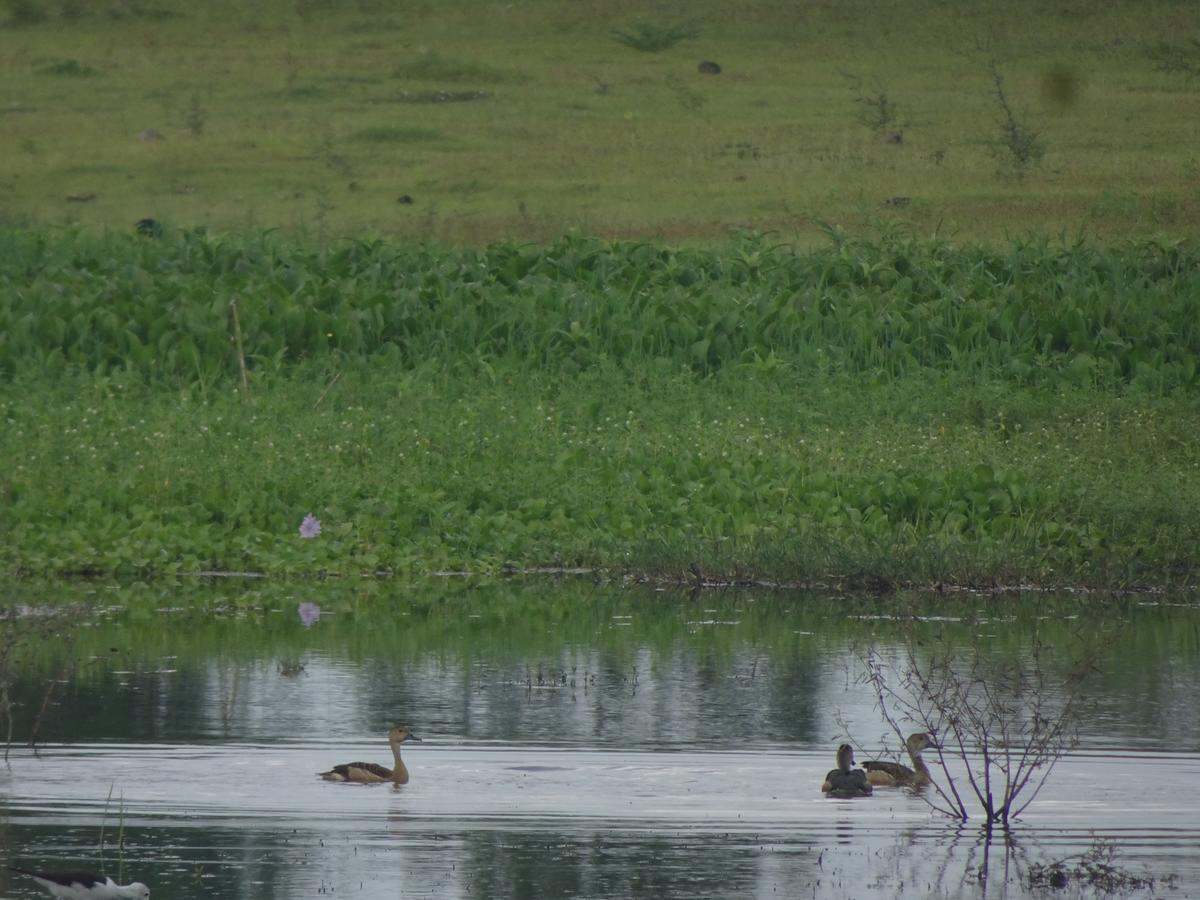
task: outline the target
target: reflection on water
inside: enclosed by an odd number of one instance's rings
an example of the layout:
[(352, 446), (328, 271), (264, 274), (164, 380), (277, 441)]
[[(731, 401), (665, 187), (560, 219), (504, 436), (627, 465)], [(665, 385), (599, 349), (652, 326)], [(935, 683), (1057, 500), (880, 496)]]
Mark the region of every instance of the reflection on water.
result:
[[(1178, 879), (1173, 896), (1200, 890), (1199, 825), (1180, 787), (1200, 779), (1198, 608), (1087, 599), (1087, 626), (1116, 634), (1079, 749), (1062, 761), (1009, 844), (993, 843), (987, 883), (977, 879), (986, 848), (976, 827), (954, 827), (905, 791), (883, 791), (864, 801), (828, 801), (817, 791), (845, 722), (869, 746), (884, 732), (871, 700), (857, 680), (862, 646), (893, 647), (912, 622), (939, 641), (992, 641), (999, 652), (1019, 652), (1023, 634), (1065, 643), (1085, 602), (1070, 597), (996, 601), (711, 595), (697, 600), (575, 585), (555, 589), (454, 586), (397, 597), (384, 586), (311, 588), (254, 585), (252, 592), (225, 587), (174, 593), (146, 588), (61, 599), (30, 588), (9, 601), (77, 609), (50, 640), (22, 644), (20, 677), (12, 686), (16, 740), (38, 730), (38, 750), (14, 746), (0, 777), (0, 835), (8, 861), (41, 866), (98, 866), (152, 883), (160, 897), (291, 898), (349, 894), (358, 897), (763, 897), (1028, 896), (1020, 875), (1029, 865), (1083, 852), (1098, 838), (1118, 842), (1120, 865)], [(384, 732), (395, 719), (405, 719), (426, 741), (404, 749), (413, 780), (403, 788), (328, 784), (314, 774), (334, 763), (363, 759), (391, 765)], [(38, 888), (0, 874), (0, 896), (39, 896)]]

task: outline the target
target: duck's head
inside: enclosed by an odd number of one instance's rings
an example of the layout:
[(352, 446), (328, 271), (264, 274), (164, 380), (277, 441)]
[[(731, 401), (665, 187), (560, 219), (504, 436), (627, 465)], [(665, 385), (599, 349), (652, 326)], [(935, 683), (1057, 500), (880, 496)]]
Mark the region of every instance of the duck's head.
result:
[(929, 733), (915, 733), (910, 735), (906, 742), (911, 753), (918, 753), (927, 749), (939, 749), (939, 745), (936, 741), (935, 736)]
[(854, 763), (853, 748), (848, 744), (843, 744), (838, 747), (837, 758), (838, 768), (844, 772), (848, 772), (853, 767)]
[(410, 731), (407, 726), (396, 724), (389, 730), (388, 737), (390, 742), (397, 743), (402, 743), (406, 741), (412, 741), (421, 742), (422, 740)]

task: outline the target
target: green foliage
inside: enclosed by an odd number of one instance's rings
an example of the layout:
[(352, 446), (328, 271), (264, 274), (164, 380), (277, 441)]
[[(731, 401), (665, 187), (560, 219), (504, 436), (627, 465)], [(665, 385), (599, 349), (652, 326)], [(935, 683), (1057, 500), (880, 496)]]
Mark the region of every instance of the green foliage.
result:
[(613, 40), (638, 51), (649, 53), (658, 53), (683, 41), (696, 38), (700, 31), (690, 23), (662, 24), (640, 22), (633, 25), (626, 30), (612, 29)]
[[(0, 482), (6, 512), (0, 566), (10, 571), (158, 573), (216, 568), (295, 572), (485, 570), (544, 564), (683, 569), (696, 560), (720, 571), (912, 581), (1072, 577), (1104, 583), (1134, 578), (1191, 579), (1200, 538), (1198, 464), (1190, 437), (1200, 351), (1200, 257), (1190, 244), (1067, 245), (1027, 240), (1001, 250), (908, 239), (890, 233), (871, 243), (832, 233), (828, 248), (801, 254), (747, 235), (721, 251), (565, 238), (547, 247), (496, 245), (480, 250), (446, 250), (363, 239), (317, 250), (267, 234), (228, 237), (171, 228), (160, 239), (70, 231), (0, 231), (0, 457), (11, 462)], [(300, 541), (295, 530), (309, 511), (327, 526), (318, 540)]]
[(830, 247), (801, 254), (748, 235), (726, 250), (686, 250), (567, 237), (545, 248), (499, 244), (480, 250), (439, 250), (374, 240), (350, 241), (318, 251), (267, 234), (229, 237), (183, 230), (153, 243), (130, 236), (0, 231), (0, 373), (77, 369), (100, 374), (122, 369), (154, 377), (209, 384), (238, 372), (230, 338), (229, 298), (237, 294), (246, 361), (251, 371), (271, 372), (303, 360), (385, 359), (405, 369), (431, 363), (452, 367), (505, 360), (521, 369), (572, 374), (602, 362), (635, 367), (650, 362), (707, 374), (738, 366), (761, 367), (765, 360), (796, 370), (889, 379), (929, 370), (992, 377), (1016, 384), (1134, 385), (1159, 392), (1197, 384), (1200, 330), (1193, 299), (1200, 294), (1200, 250), (1188, 243), (1139, 243), (1116, 247), (1024, 241), (999, 250), (888, 236), (874, 242), (834, 235)]

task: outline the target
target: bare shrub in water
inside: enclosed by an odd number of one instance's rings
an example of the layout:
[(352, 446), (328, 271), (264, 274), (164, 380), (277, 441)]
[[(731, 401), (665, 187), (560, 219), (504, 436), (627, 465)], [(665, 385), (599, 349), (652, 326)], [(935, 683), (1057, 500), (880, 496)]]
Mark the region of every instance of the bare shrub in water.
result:
[(899, 657), (886, 658), (874, 647), (865, 653), (865, 680), (875, 693), (878, 709), (901, 742), (910, 731), (925, 731), (937, 737), (934, 789), (922, 793), (933, 809), (963, 821), (970, 819), (969, 800), (972, 795), (985, 817), (988, 831), (995, 825), (1006, 826), (1034, 800), (1060, 758), (1077, 743), (1078, 718), (1084, 699), (1083, 684), (1101, 659), (1101, 647), (1095, 640), (1084, 641), (1078, 654), (1066, 666), (1053, 667), (1040, 637), (1035, 634), (1031, 645), (1022, 651), (992, 650), (977, 633), (969, 647), (941, 640), (921, 640), (910, 634)]

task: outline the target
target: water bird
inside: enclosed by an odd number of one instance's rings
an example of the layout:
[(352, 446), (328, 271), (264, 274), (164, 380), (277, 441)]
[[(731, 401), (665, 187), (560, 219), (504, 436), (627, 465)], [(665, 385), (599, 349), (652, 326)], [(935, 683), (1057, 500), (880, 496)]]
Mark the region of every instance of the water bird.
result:
[(922, 732), (910, 735), (906, 740), (905, 745), (913, 764), (913, 769), (893, 761), (868, 761), (863, 763), (869, 782), (874, 785), (885, 786), (908, 786), (919, 787), (929, 783), (931, 779), (930, 771), (920, 755), (924, 749), (937, 749), (938, 745), (930, 734)]
[(137, 881), (126, 885), (119, 885), (108, 876), (85, 872), (57, 872), (35, 871), (9, 866), (9, 870), (31, 877), (54, 896), (63, 900), (145, 900), (150, 897), (150, 890), (148, 886)]
[(838, 766), (827, 774), (821, 789), (829, 798), (848, 799), (872, 795), (872, 785), (868, 783), (866, 773), (861, 769), (853, 769), (854, 760), (852, 747), (848, 744), (843, 744), (838, 747), (836, 758)]
[(406, 784), (409, 779), (409, 773), (401, 757), (400, 745), (406, 741), (421, 742), (421, 738), (417, 737), (405, 726), (396, 724), (388, 731), (388, 740), (394, 756), (394, 768), (390, 769), (374, 763), (356, 762), (338, 765), (325, 772), (317, 773), (325, 780), (337, 782), (372, 783), (390, 781), (396, 784)]

